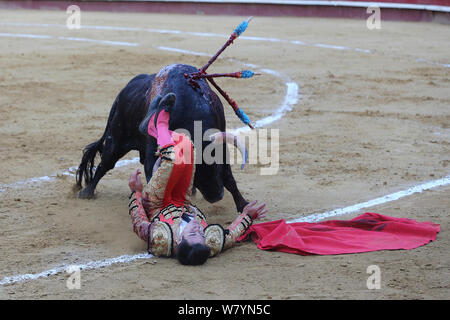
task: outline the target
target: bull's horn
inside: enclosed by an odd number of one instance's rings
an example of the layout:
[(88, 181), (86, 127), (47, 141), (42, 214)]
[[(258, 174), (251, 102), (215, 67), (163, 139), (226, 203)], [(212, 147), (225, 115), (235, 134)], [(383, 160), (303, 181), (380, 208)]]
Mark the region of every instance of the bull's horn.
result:
[(210, 139), (213, 143), (217, 144), (226, 143), (224, 142), (231, 144), (239, 150), (242, 156), (242, 160), (241, 169), (243, 169), (248, 160), (248, 153), (245, 144), (235, 135), (231, 133), (225, 132), (219, 132), (210, 136)]

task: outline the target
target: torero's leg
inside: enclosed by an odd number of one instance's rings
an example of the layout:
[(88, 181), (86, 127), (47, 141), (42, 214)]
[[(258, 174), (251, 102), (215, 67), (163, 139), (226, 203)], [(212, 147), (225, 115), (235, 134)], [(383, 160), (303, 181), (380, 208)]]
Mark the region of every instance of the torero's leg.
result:
[[(160, 107), (152, 117), (146, 117), (147, 124), (141, 124), (141, 127), (147, 125), (147, 133), (157, 138), (160, 160), (160, 165), (154, 173), (146, 189), (150, 203), (150, 209), (157, 209), (172, 204), (179, 206), (190, 204), (190, 197), (192, 193), (192, 189), (194, 172), (194, 155), (192, 143), (188, 137), (176, 133), (169, 130), (170, 108)], [(169, 104), (174, 104), (175, 100), (173, 94), (168, 94), (162, 99), (160, 104), (167, 100), (165, 107)], [(169, 99), (165, 99), (168, 95), (172, 95)]]
[(194, 152), (192, 143), (187, 136), (174, 133), (173, 135), (175, 142), (174, 146), (170, 148), (166, 154), (161, 149), (162, 162), (164, 161), (164, 157), (168, 156), (173, 160), (172, 165), (173, 165), (170, 177), (165, 189), (164, 200), (164, 205), (175, 204), (176, 206), (189, 205), (190, 203), (190, 197), (192, 193), (192, 189), (195, 166), (194, 161)]
[(164, 159), (159, 158), (162, 160), (156, 163), (160, 162), (159, 166), (155, 172), (153, 173), (152, 177), (144, 190), (148, 197), (150, 204), (148, 209), (152, 210), (155, 209), (159, 209), (163, 207), (165, 190), (167, 185), (170, 178), (173, 167), (173, 163), (171, 161)]

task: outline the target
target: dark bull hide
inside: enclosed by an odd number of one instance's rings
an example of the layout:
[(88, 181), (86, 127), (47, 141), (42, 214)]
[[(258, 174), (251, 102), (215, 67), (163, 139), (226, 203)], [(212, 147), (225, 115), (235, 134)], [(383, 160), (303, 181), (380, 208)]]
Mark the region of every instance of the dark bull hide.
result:
[[(157, 94), (163, 96), (167, 93), (172, 92), (176, 95), (176, 101), (172, 111), (169, 125), (171, 130), (183, 128), (189, 131), (194, 138), (194, 121), (202, 121), (202, 134), (209, 129), (217, 129), (225, 132), (226, 125), (223, 107), (219, 98), (211, 89), (204, 79), (197, 80), (199, 88), (191, 87), (183, 74), (199, 71), (195, 67), (178, 64), (165, 67), (156, 75), (141, 74), (132, 79), (118, 95), (111, 109), (104, 134), (99, 140), (86, 146), (76, 176), (77, 184), (81, 189), (83, 177), (87, 186), (79, 192), (79, 198), (92, 198), (97, 184), (107, 171), (113, 169), (117, 161), (131, 150), (138, 150), (140, 155), (140, 161), (144, 166), (147, 183), (152, 175), (152, 170), (157, 158), (155, 154), (157, 147), (156, 139), (146, 137), (137, 130), (147, 111), (150, 101)], [(223, 197), (225, 187), (232, 195), (237, 209), (240, 213), (248, 202), (244, 199), (238, 189), (230, 166), (224, 159), (223, 164), (210, 164), (200, 163), (196, 164), (194, 187), (198, 189), (209, 203), (220, 201)], [(97, 152), (101, 154), (101, 161), (94, 172), (94, 160)], [(203, 140), (202, 145), (202, 150), (211, 142)], [(227, 147), (224, 143), (223, 157), (227, 157)]]

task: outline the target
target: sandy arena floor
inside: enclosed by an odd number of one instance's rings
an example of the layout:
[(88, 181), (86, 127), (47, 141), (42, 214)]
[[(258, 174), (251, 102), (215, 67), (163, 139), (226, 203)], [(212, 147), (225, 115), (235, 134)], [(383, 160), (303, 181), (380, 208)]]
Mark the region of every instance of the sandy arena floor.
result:
[[(280, 167), (277, 175), (263, 176), (259, 174), (262, 165), (250, 165), (243, 171), (234, 165), (235, 178), (245, 198), (265, 200), (270, 210), (269, 219), (292, 219), (359, 203), (446, 176), (450, 173), (450, 67), (449, 25), (383, 22), (381, 30), (368, 31), (364, 20), (255, 18), (244, 35), (302, 41), (298, 42), (239, 39), (222, 55), (276, 71), (279, 75), (266, 74), (250, 80), (219, 80), (222, 85), (254, 120), (268, 116), (282, 104), (286, 93), (285, 81), (295, 82), (299, 88), (299, 101), (283, 118), (266, 127), (280, 129)], [(73, 189), (75, 177), (61, 174), (80, 163), (83, 146), (101, 138), (111, 105), (118, 93), (133, 76), (142, 73), (154, 73), (167, 64), (184, 63), (201, 67), (209, 57), (158, 50), (160, 46), (212, 54), (224, 43), (225, 38), (135, 30), (65, 29), (66, 12), (44, 11), (4, 11), (0, 12), (0, 105), (0, 280), (7, 276), (40, 272), (65, 264), (74, 264), (144, 252), (146, 246), (133, 232), (127, 210), (128, 176), (137, 165), (123, 166), (112, 171), (99, 183), (96, 200), (78, 200)], [(411, 251), (384, 251), (360, 254), (328, 256), (302, 256), (258, 250), (253, 243), (247, 242), (212, 259), (200, 267), (182, 267), (173, 259), (147, 259), (81, 272), (81, 290), (69, 290), (66, 286), (68, 273), (0, 286), (0, 299), (379, 299), (450, 299), (449, 213), (450, 189), (448, 185), (364, 210), (441, 224), (442, 230), (435, 242)], [(243, 17), (98, 13), (82, 12), (82, 26), (115, 26), (229, 34)], [(195, 202), (208, 214), (210, 222), (228, 224), (236, 215), (231, 195), (227, 192), (221, 203), (207, 204), (198, 193)], [(369, 290), (366, 285), (368, 265), (379, 265), (381, 272), (381, 290)], [(83, 38), (136, 43), (140, 46), (120, 46), (58, 38)], [(222, 59), (211, 70), (227, 72), (242, 69), (242, 65)], [(224, 103), (229, 129), (241, 126), (231, 109)], [(52, 38), (11, 37), (4, 34), (48, 35)], [(58, 174), (53, 181), (28, 179)], [(334, 217), (347, 220), (363, 212)], [(124, 158), (131, 159), (138, 154), (131, 153)]]

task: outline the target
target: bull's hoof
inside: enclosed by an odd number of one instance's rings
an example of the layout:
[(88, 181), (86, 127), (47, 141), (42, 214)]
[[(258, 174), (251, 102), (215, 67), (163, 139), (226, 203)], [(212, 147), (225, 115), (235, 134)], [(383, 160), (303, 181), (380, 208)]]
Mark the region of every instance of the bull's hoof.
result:
[(205, 200), (210, 203), (215, 203), (223, 199), (224, 193), (223, 189), (219, 194), (213, 196), (209, 195), (205, 195), (202, 191), (202, 195)]
[(90, 191), (85, 188), (86, 189), (81, 190), (78, 194), (78, 198), (81, 199), (93, 199), (94, 197), (94, 193)]
[(237, 211), (240, 213), (242, 213), (244, 209), (249, 203), (248, 201), (244, 200), (242, 201), (238, 204), (236, 206)]

